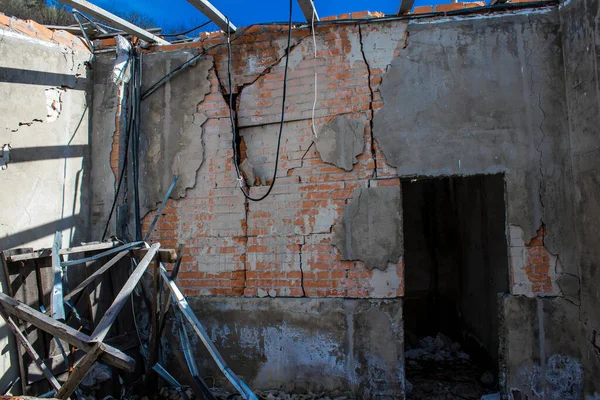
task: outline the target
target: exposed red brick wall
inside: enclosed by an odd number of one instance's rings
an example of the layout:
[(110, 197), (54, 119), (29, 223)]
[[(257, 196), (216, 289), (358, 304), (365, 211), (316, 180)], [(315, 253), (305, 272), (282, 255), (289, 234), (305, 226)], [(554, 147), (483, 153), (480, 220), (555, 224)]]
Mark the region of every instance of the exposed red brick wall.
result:
[[(339, 250), (330, 244), (332, 227), (342, 214), (344, 206), (356, 188), (381, 185), (400, 185), (399, 180), (371, 137), (370, 122), (374, 110), (381, 106), (381, 99), (377, 91), (385, 68), (382, 61), (374, 62), (370, 73), (361, 53), (358, 25), (343, 26), (324, 26), (317, 28), (317, 65), (319, 92), (315, 124), (320, 127), (338, 114), (364, 122), (364, 150), (351, 172), (322, 162), (314, 145), (310, 118), (313, 99), (314, 63), (313, 42), (308, 29), (294, 29), (288, 77), (288, 97), (286, 101), (286, 117), (277, 182), (270, 196), (260, 203), (246, 201), (239, 189), (232, 164), (231, 133), (228, 106), (222, 94), (228, 91), (226, 38), (221, 34), (210, 34), (200, 42), (179, 46), (186, 49), (197, 47), (207, 49), (216, 66), (210, 71), (211, 92), (197, 108), (209, 118), (204, 124), (205, 160), (199, 171), (196, 187), (188, 191), (185, 198), (168, 203), (152, 237), (168, 247), (183, 242), (186, 249), (178, 282), (187, 295), (253, 296), (274, 290), (277, 296), (360, 297), (397, 297), (403, 294), (403, 260), (384, 271), (368, 271), (361, 261), (341, 261)], [(263, 150), (269, 161), (265, 166), (271, 176), (280, 116), (286, 34), (286, 26), (256, 26), (248, 29), (232, 42), (232, 74), (236, 91), (240, 91), (237, 116), (241, 135), (244, 139), (243, 154), (256, 163), (252, 129), (263, 127), (271, 139)], [(405, 47), (401, 34), (388, 55), (390, 59)], [(380, 27), (361, 26), (363, 37), (377, 33)], [(263, 186), (249, 189), (253, 197), (261, 196), (268, 188)], [(154, 211), (145, 217), (143, 229), (147, 229), (154, 215)], [(373, 50), (368, 57), (376, 57)]]
[(524, 269), (527, 276), (532, 285), (532, 289), (533, 293), (551, 293), (553, 290), (553, 286), (552, 279), (549, 273), (551, 267), (551, 255), (544, 246), (545, 227), (542, 226), (538, 229), (536, 238), (534, 238), (526, 245), (527, 249), (527, 264)]

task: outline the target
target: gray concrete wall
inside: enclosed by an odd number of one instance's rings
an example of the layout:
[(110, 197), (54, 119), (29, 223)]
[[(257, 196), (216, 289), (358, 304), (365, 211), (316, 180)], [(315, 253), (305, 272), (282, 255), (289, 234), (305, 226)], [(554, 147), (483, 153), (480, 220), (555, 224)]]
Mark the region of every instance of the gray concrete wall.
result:
[[(62, 231), (64, 247), (87, 239), (89, 231), (89, 146), (88, 123), (90, 112), (90, 72), (86, 65), (91, 55), (73, 35), (60, 35), (50, 38), (40, 34), (36, 37), (22, 32), (12, 26), (0, 26), (0, 145), (10, 145), (10, 159), (0, 171), (0, 185), (3, 190), (0, 215), (0, 250), (19, 247), (51, 247), (55, 231)], [(18, 373), (15, 348), (12, 344), (12, 335), (1, 321), (0, 329), (0, 387), (4, 388)], [(3, 287), (5, 279), (0, 270)], [(69, 38), (77, 42), (68, 43)], [(31, 27), (29, 33), (36, 31)]]
[(571, 155), (574, 186), (573, 197), (575, 208), (574, 218), (577, 229), (577, 245), (579, 256), (581, 291), (580, 325), (582, 329), (581, 346), (581, 354), (584, 364), (586, 398), (600, 398), (600, 322), (599, 306), (600, 302), (600, 223), (600, 70), (599, 64), (600, 50), (600, 0), (572, 0), (564, 3), (560, 10), (565, 66), (566, 97), (568, 108)]
[[(228, 364), (254, 389), (269, 389), (280, 388), (289, 392), (308, 393), (333, 392), (337, 391), (348, 392), (357, 398), (404, 398), (403, 328), (402, 319), (402, 299), (384, 300), (352, 299), (277, 299), (198, 297), (189, 300)], [(217, 386), (227, 386), (225, 378), (215, 371), (215, 365), (199, 340), (190, 331), (190, 337), (194, 337), (194, 350), (203, 376), (215, 376)], [(172, 351), (180, 351), (179, 347), (173, 347)]]
[[(569, 357), (567, 365), (583, 365), (584, 395), (590, 397), (597, 392), (599, 328), (596, 261), (598, 257), (596, 149), (598, 118), (598, 71), (596, 66), (598, 1), (573, 1), (563, 6), (486, 15), (366, 24), (360, 30), (355, 26), (337, 26), (328, 32), (347, 36), (349, 40), (329, 43), (319, 40), (320, 49), (330, 46), (331, 54), (344, 42), (348, 53), (338, 62), (355, 74), (351, 83), (384, 102), (373, 119), (373, 135), (378, 148), (370, 148), (370, 112), (352, 115), (365, 123), (365, 150), (354, 167), (355, 179), (363, 188), (381, 177), (447, 176), (501, 173), (506, 177), (506, 235), (510, 245), (511, 291), (501, 314), (506, 324), (500, 340), (512, 347), (523, 337), (531, 348), (542, 349), (538, 355), (517, 353), (518, 346), (506, 351), (502, 360), (506, 396), (514, 389), (537, 398), (570, 392), (568, 387), (554, 388), (553, 377), (544, 374), (548, 392), (535, 392), (518, 376), (536, 373)], [(256, 296), (260, 280), (246, 279), (246, 272), (256, 272), (256, 264), (269, 259), (268, 272), (310, 272), (311, 244), (328, 247), (332, 226), (342, 218), (341, 208), (322, 207), (313, 225), (293, 226), (307, 182), (322, 183), (329, 175), (318, 176), (306, 167), (320, 162), (309, 151), (313, 136), (309, 128), (313, 94), (309, 85), (301, 85), (302, 95), (291, 98), (284, 131), (284, 155), (299, 157), (281, 164), (282, 180), (266, 203), (245, 203), (237, 188), (231, 167), (229, 110), (222, 96), (226, 73), (222, 59), (225, 47), (215, 49), (215, 64), (208, 70), (212, 93), (206, 95), (206, 68), (197, 65), (151, 98), (156, 128), (147, 138), (148, 174), (159, 182), (162, 193), (179, 166), (167, 161), (164, 170), (151, 170), (164, 153), (172, 161), (181, 150), (160, 135), (166, 127), (170, 139), (185, 138), (196, 147), (186, 154), (186, 199), (176, 201), (156, 238), (167, 243), (185, 242), (191, 249), (181, 278), (188, 294), (223, 294)], [(267, 370), (265, 360), (296, 367), (294, 381), (307, 383), (313, 375), (299, 355), (274, 356), (266, 344), (279, 343), (289, 321), (312, 332), (309, 338), (332, 333), (334, 343), (344, 343), (340, 333), (312, 311), (304, 311), (309, 301), (317, 309), (340, 299), (195, 299), (193, 305), (209, 327), (214, 326), (218, 345), (229, 351), (234, 368), (260, 388), (290, 381), (279, 369)], [(257, 73), (252, 68), (262, 50), (244, 44), (245, 53), (234, 67), (246, 73), (236, 110), (249, 158), (261, 176), (273, 168), (260, 157), (273, 161), (280, 110), (275, 103), (262, 107), (259, 98), (282, 71), (280, 61)], [(515, 247), (524, 251), (542, 224), (548, 229), (543, 244), (552, 257), (550, 291), (535, 293), (524, 271), (528, 256), (520, 257)], [(102, 200), (94, 201), (94, 212), (105, 213), (115, 178), (106, 164), (111, 150), (103, 129), (98, 129), (93, 137), (103, 141), (99, 177), (108, 180), (93, 186)], [(294, 48), (291, 71), (312, 80), (312, 70), (295, 71), (296, 66), (313, 63), (309, 38)], [(189, 49), (147, 59), (160, 72), (190, 57)], [(110, 132), (114, 132), (116, 105), (97, 111)], [(259, 343), (253, 350), (241, 348), (240, 330), (246, 332)], [(229, 313), (255, 330), (233, 329), (225, 314)], [(375, 70), (386, 71), (380, 86), (366, 85)], [(276, 296), (305, 295), (305, 287), (276, 291)], [(249, 253), (250, 244), (277, 243), (263, 252)], [(354, 354), (361, 349), (335, 345), (334, 354)], [(317, 340), (311, 348), (328, 353), (331, 348), (326, 340)], [(572, 335), (571, 328), (581, 322), (574, 341), (559, 341), (560, 334)], [(343, 322), (347, 312), (337, 306), (330, 319)], [(330, 387), (340, 387), (347, 381), (334, 375), (327, 380)], [(318, 119), (338, 113), (322, 107), (316, 110)], [(148, 210), (161, 199), (158, 191), (148, 198)], [(371, 152), (377, 156), (374, 170), (365, 168)], [(302, 243), (299, 253), (288, 253), (285, 245)], [(264, 227), (257, 215), (275, 211)], [(353, 341), (354, 345), (367, 349), (374, 343)], [(242, 281), (236, 291), (223, 286)], [(335, 98), (337, 92), (321, 87), (322, 91)], [(251, 194), (264, 193), (264, 188), (251, 188)], [(107, 94), (98, 85), (95, 97)], [(273, 43), (280, 43), (282, 37), (273, 35)], [(359, 283), (368, 288), (367, 277)]]

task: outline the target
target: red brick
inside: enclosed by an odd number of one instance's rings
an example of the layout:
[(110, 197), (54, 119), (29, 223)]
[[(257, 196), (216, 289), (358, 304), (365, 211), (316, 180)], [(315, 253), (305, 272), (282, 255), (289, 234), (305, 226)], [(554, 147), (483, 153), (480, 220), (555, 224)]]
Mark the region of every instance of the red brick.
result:
[(433, 8), (433, 6), (416, 6), (418, 7), (414, 7), (414, 14), (430, 13), (434, 11)]

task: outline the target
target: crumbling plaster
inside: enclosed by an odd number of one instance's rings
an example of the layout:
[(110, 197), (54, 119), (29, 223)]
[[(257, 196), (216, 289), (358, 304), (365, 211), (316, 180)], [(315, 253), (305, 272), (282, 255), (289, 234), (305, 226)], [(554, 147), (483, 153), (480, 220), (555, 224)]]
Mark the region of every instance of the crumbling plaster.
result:
[[(196, 62), (185, 75), (176, 76), (163, 85), (142, 102), (141, 120), (140, 153), (146, 155), (140, 158), (140, 203), (142, 217), (161, 203), (176, 174), (180, 177), (170, 198), (177, 199), (185, 196), (185, 190), (196, 185), (196, 174), (204, 161), (203, 126), (207, 118), (202, 112), (198, 112), (198, 106), (210, 92), (209, 71), (213, 66), (213, 61), (204, 59)], [(143, 80), (143, 88), (149, 88), (168, 73), (194, 56), (192, 52), (162, 52), (145, 55), (142, 74)], [(173, 107), (173, 97), (178, 106)]]
[(377, 268), (384, 271), (390, 263), (394, 264), (398, 263), (403, 252), (402, 207), (400, 187), (374, 187), (372, 188), (360, 188), (355, 191), (345, 208), (342, 219), (334, 226), (332, 242), (340, 251), (343, 260), (360, 260), (364, 262), (367, 269)]

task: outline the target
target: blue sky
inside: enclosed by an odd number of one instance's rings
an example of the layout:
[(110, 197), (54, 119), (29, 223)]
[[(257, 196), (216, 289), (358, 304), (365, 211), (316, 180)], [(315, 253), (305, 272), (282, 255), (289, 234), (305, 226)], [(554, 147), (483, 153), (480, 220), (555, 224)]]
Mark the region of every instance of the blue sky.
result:
[[(161, 27), (192, 27), (200, 24), (208, 19), (185, 0), (90, 0), (95, 4), (112, 12), (126, 12), (135, 11), (151, 16)], [(260, 1), (240, 0), (213, 0), (212, 2), (223, 14), (227, 15), (236, 26), (246, 26), (254, 23), (278, 21), (286, 21), (288, 17), (288, 0), (264, 0)], [(356, 11), (380, 11), (391, 14), (397, 11), (400, 0), (316, 0), (315, 2), (319, 16), (326, 16)], [(451, 0), (415, 0), (415, 6), (448, 3)], [(295, 21), (303, 21), (304, 19), (296, 0), (294, 0), (293, 16)], [(207, 30), (216, 30), (216, 26), (212, 25), (205, 28)]]

